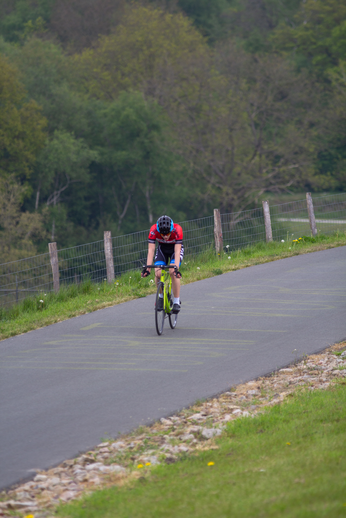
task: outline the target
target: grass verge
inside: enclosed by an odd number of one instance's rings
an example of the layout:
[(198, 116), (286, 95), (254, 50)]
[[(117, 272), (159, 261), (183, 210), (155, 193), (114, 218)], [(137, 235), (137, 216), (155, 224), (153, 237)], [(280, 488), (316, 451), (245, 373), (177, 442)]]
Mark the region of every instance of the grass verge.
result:
[[(58, 293), (42, 293), (8, 309), (4, 308), (0, 309), (0, 340), (23, 333), (80, 315), (147, 295), (155, 292), (153, 275), (145, 279), (141, 279), (139, 270), (127, 273), (116, 279), (114, 283), (110, 285), (106, 282), (95, 284), (88, 282), (62, 287)], [(229, 253), (226, 245), (225, 252), (218, 256), (211, 250), (205, 252), (196, 257), (187, 257), (181, 268), (183, 275), (182, 283), (186, 284), (231, 271), (292, 256), (346, 245), (346, 232), (327, 236), (321, 235), (315, 238), (304, 237), (299, 240), (282, 242), (262, 243)]]
[(212, 450), (189, 456), (175, 464), (143, 469), (140, 478), (123, 487), (113, 487), (96, 492), (70, 504), (60, 506), (56, 512), (60, 516), (75, 518), (148, 517), (153, 518), (186, 516), (199, 518), (215, 516), (219, 518), (234, 516), (238, 518), (273, 517), (344, 517), (346, 513), (345, 479), (346, 475), (345, 437), (346, 423), (346, 381), (333, 384), (328, 390), (307, 390), (295, 393), (290, 399), (265, 411), (253, 418), (242, 418), (228, 424), (225, 433), (218, 441), (218, 450)]

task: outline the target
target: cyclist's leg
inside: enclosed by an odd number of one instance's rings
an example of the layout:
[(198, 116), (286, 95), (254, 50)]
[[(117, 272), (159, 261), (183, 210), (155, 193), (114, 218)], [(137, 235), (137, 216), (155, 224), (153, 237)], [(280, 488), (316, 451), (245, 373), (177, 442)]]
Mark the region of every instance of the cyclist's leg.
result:
[[(154, 262), (155, 266), (166, 266), (167, 264), (167, 260), (165, 256), (162, 251), (160, 246), (158, 246), (155, 257)], [(161, 268), (155, 268), (155, 281), (157, 287), (160, 281), (161, 273)]]
[(157, 295), (156, 308), (160, 311), (164, 310), (164, 306), (163, 291), (161, 286), (160, 288), (161, 270), (160, 266), (166, 266), (167, 264), (168, 259), (159, 246), (156, 253), (154, 261), (155, 266), (158, 266), (158, 268), (155, 268), (155, 279), (156, 285), (158, 288)]
[[(172, 284), (173, 294), (176, 299), (180, 298), (180, 279), (175, 276), (174, 274), (174, 270), (171, 270), (170, 273), (172, 280)], [(181, 248), (180, 255), (178, 269), (179, 269), (183, 259), (184, 253), (184, 249), (183, 244)], [(175, 254), (173, 253), (171, 257), (170, 264), (176, 264), (175, 259)]]

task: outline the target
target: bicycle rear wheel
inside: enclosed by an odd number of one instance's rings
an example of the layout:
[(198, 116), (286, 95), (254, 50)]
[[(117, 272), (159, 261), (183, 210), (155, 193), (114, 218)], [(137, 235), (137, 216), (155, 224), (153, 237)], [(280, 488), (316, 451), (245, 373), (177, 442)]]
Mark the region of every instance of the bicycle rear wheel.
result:
[(164, 287), (163, 283), (159, 283), (157, 290), (155, 306), (155, 322), (156, 328), (158, 335), (161, 335), (163, 331), (164, 325), (165, 316), (165, 312), (164, 308), (160, 311), (159, 309), (158, 311), (159, 295), (162, 290), (162, 295), (163, 293)]

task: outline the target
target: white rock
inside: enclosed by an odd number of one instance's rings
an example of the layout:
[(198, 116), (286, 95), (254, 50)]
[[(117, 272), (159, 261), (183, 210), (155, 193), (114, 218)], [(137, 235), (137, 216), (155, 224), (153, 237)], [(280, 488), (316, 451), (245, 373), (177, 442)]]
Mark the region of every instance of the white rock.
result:
[(64, 485), (69, 485), (74, 482), (73, 481), (71, 478), (70, 478), (62, 478), (61, 480), (61, 484)]
[(282, 368), (284, 369), (280, 369), (279, 372), (284, 374), (287, 373), (293, 372), (293, 369), (289, 368)]
[(99, 471), (101, 471), (103, 473), (109, 473), (111, 471), (109, 466), (107, 466), (103, 465), (99, 467)]
[(188, 432), (196, 433), (200, 432), (202, 429), (202, 427), (200, 426), (194, 425), (196, 426), (190, 426), (188, 430), (190, 431)]
[(238, 408), (238, 409), (233, 410), (232, 413), (234, 415), (241, 415), (242, 413), (241, 409)]
[(74, 470), (73, 473), (75, 476), (83, 474), (87, 473), (86, 472), (84, 469), (78, 468)]
[(85, 467), (86, 470), (89, 471), (95, 470), (101, 468), (99, 467), (103, 466), (103, 464), (99, 462), (91, 464), (90, 464)]
[(201, 433), (202, 436), (207, 439), (211, 439), (212, 437), (220, 435), (222, 433), (221, 430), (213, 428), (204, 428)]
[(189, 433), (186, 433), (180, 436), (179, 437), (180, 440), (185, 441), (192, 440), (194, 439), (194, 435)]
[(204, 415), (201, 414), (201, 413), (197, 413), (187, 418), (190, 420), (204, 420), (208, 417)]
[(58, 477), (52, 477), (47, 480), (48, 486), (48, 487), (51, 486), (55, 486), (59, 484), (60, 484), (60, 478)]
[(97, 455), (96, 460), (98, 462), (102, 462), (110, 457), (110, 454), (109, 453), (105, 453), (103, 454)]
[(246, 392), (250, 395), (259, 395), (260, 393), (260, 391), (255, 389), (251, 390), (249, 390)]
[(17, 499), (22, 500), (26, 500), (30, 499), (30, 495), (25, 491), (15, 491), (17, 496)]
[(187, 453), (189, 450), (189, 448), (183, 445), (181, 445), (178, 447), (179, 451), (179, 452), (183, 453)]
[(223, 420), (221, 421), (227, 422), (231, 420), (232, 420), (232, 416), (229, 414), (225, 414)]
[(114, 450), (118, 450), (122, 449), (126, 447), (125, 443), (121, 441), (117, 441), (111, 444), (111, 448)]
[(22, 486), (22, 489), (25, 490), (30, 490), (36, 486), (35, 482), (31, 481), (29, 482), (28, 482)]
[(35, 488), (35, 489), (37, 488), (41, 490), (44, 490), (50, 487), (49, 481), (44, 481), (46, 482), (39, 483)]
[(162, 424), (167, 425), (171, 425), (174, 423), (169, 419), (161, 418), (160, 421)]
[(35, 476), (34, 479), (35, 482), (41, 482), (46, 481), (48, 477), (45, 475), (39, 474)]
[(108, 446), (109, 446), (110, 443), (108, 442), (104, 442), (102, 443), (101, 443), (96, 447), (101, 448)]
[(65, 491), (58, 497), (62, 500), (66, 502), (66, 501), (70, 500), (76, 496), (76, 493), (72, 491)]

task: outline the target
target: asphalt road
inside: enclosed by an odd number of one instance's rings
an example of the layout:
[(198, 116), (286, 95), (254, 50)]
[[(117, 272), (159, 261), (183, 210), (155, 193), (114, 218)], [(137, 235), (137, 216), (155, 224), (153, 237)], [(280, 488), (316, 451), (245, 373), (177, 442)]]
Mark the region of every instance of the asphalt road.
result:
[(231, 386), (267, 374), (292, 362), (296, 357), (319, 351), (331, 344), (346, 338), (346, 247), (298, 256), (225, 274), (182, 287), (182, 308), (176, 329), (172, 331), (167, 324), (162, 337), (157, 336), (154, 324), (154, 295), (95, 312), (0, 342), (1, 363), (0, 368), (0, 488), (7, 487), (34, 474), (35, 470), (48, 468), (91, 448), (108, 436), (112, 437), (172, 413), (200, 399), (228, 390)]

